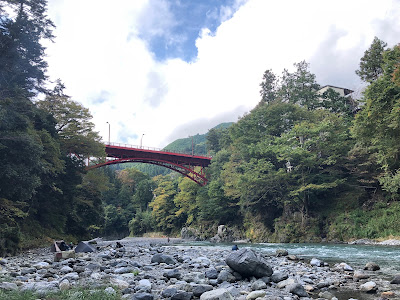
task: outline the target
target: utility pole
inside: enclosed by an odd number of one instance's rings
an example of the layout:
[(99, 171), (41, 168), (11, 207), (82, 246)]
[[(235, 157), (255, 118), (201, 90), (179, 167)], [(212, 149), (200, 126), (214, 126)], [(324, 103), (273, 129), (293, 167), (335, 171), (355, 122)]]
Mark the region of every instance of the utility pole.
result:
[(140, 148), (142, 148), (142, 143), (143, 137), (145, 134), (143, 132), (140, 143)]
[(110, 124), (108, 121), (106, 122), (108, 125), (108, 130), (109, 128), (108, 133), (108, 145), (110, 145)]

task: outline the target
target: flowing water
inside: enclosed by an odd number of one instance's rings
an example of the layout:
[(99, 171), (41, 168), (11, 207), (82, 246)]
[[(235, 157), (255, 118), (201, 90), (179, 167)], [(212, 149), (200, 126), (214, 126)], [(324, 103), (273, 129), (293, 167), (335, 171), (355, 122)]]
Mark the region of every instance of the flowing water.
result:
[[(311, 244), (306, 243), (292, 244), (268, 243), (263, 243), (255, 244), (238, 244), (239, 248), (244, 247), (249, 247), (264, 253), (274, 255), (277, 249), (286, 249), (289, 253), (309, 261), (313, 258), (317, 258), (328, 263), (331, 267), (336, 263), (345, 262), (354, 269), (363, 269), (367, 262), (374, 262), (379, 265), (381, 269), (375, 272), (376, 276), (390, 281), (395, 275), (400, 274), (400, 246), (368, 245), (329, 244)], [(342, 292), (340, 297), (336, 295), (339, 299), (348, 299), (352, 297), (359, 299), (378, 299), (379, 295), (371, 296), (363, 295), (359, 293), (346, 292)], [(189, 244), (206, 247), (217, 247), (231, 249), (232, 244), (216, 244), (205, 242), (195, 242)], [(393, 290), (398, 290), (397, 286), (393, 285)]]

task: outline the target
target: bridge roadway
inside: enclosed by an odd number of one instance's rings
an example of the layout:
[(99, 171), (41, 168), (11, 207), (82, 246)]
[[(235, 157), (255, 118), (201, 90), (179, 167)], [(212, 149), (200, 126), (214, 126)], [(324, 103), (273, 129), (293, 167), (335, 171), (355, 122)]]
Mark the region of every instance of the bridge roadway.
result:
[(104, 145), (106, 146), (105, 150), (106, 150), (107, 157), (122, 159), (125, 158), (129, 159), (130, 158), (140, 160), (140, 159), (147, 160), (157, 159), (182, 165), (187, 165), (205, 167), (209, 165), (211, 161), (211, 157), (193, 155), (173, 152), (167, 150), (145, 147), (136, 146), (114, 143)]
[(90, 169), (101, 167), (107, 165), (131, 162), (147, 163), (150, 164), (157, 165), (171, 169), (189, 178), (202, 186), (207, 183), (207, 179), (204, 170), (211, 162), (211, 157), (186, 154), (173, 152), (163, 149), (149, 148), (116, 143), (105, 143), (105, 151), (109, 159), (105, 162), (87, 167)]

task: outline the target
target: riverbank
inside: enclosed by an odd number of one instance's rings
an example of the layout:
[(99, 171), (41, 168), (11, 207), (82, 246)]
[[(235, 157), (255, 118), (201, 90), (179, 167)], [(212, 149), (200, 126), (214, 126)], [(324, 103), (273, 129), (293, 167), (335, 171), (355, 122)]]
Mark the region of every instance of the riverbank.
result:
[[(48, 249), (35, 249), (10, 258), (0, 260), (0, 290), (34, 291), (43, 300), (49, 293), (81, 286), (89, 288), (99, 287), (110, 293), (114, 293), (124, 299), (209, 299), (272, 299), (309, 299), (313, 298), (336, 299), (377, 299), (383, 295), (393, 299), (400, 298), (396, 285), (376, 275), (375, 271), (370, 270), (354, 269), (345, 263), (329, 266), (320, 260), (303, 260), (291, 254), (276, 250), (274, 254), (268, 255), (255, 251), (259, 258), (272, 268), (272, 275), (259, 278), (254, 277), (246, 278), (230, 268), (225, 259), (235, 253), (231, 249), (212, 246), (187, 246), (182, 239), (152, 238), (126, 238), (118, 241), (124, 246), (118, 249), (115, 241), (97, 241), (98, 251), (90, 253), (77, 253), (76, 257), (54, 262), (54, 254)], [(226, 298), (212, 298), (211, 293), (224, 293)], [(238, 250), (243, 251), (248, 248)]]

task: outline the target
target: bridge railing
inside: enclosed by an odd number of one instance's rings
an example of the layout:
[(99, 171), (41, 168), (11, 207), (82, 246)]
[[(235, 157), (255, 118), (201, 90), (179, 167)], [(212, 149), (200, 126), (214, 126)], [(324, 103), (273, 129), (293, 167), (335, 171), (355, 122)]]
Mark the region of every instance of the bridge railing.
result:
[(205, 155), (197, 155), (194, 153), (182, 151), (170, 150), (163, 148), (159, 148), (143, 146), (127, 144), (125, 143), (107, 142), (103, 142), (105, 145), (121, 147), (136, 149), (143, 150), (157, 151), (167, 153), (174, 153), (190, 155), (194, 156), (198, 156), (209, 157)]

